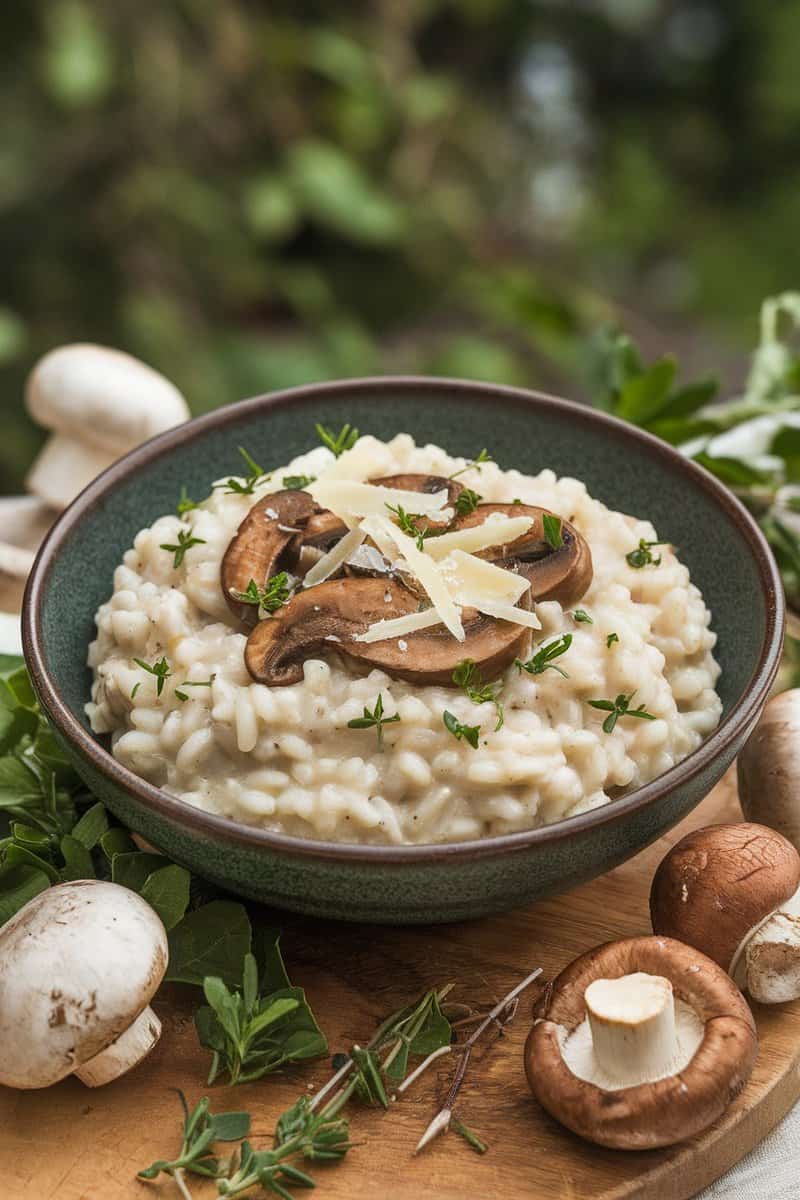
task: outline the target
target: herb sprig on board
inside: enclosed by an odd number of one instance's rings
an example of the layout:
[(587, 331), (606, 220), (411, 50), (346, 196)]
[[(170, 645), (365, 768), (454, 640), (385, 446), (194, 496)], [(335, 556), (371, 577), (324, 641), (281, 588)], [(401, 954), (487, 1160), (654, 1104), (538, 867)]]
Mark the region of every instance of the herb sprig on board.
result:
[(190, 1113), (184, 1094), (179, 1089), (178, 1094), (184, 1113), (182, 1146), (175, 1160), (158, 1160), (138, 1172), (138, 1178), (151, 1181), (162, 1173), (172, 1176), (184, 1197), (191, 1195), (183, 1182), (186, 1172), (209, 1178), (217, 1178), (221, 1164), (211, 1151), (215, 1142), (236, 1142), (246, 1137), (250, 1129), (250, 1114), (245, 1112), (211, 1113), (209, 1098), (203, 1098)]

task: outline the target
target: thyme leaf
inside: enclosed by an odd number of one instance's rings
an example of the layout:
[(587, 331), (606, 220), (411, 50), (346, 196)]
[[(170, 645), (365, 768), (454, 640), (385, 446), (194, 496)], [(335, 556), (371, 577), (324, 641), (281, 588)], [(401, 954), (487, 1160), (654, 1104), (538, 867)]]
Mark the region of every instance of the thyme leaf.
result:
[(284, 476), (282, 480), (282, 485), (284, 489), (291, 490), (302, 490), (308, 487), (311, 483), (315, 482), (316, 477), (301, 474), (293, 476)]
[(475, 704), (490, 703), (494, 704), (498, 718), (495, 728), (495, 732), (499, 731), (504, 723), (504, 711), (503, 706), (498, 697), (500, 684), (483, 683), (481, 671), (473, 659), (465, 659), (457, 665), (452, 674), (452, 681), (463, 690), (469, 699)]
[(553, 641), (541, 646), (533, 656), (525, 662), (516, 658), (515, 664), (519, 670), (532, 675), (540, 674), (549, 669), (555, 670), (566, 678), (568, 674), (564, 669), (553, 661), (565, 653), (570, 648), (573, 639), (572, 634), (567, 633)]
[(446, 709), (443, 713), (443, 722), (448, 731), (458, 740), (464, 739), (473, 749), (478, 749), (480, 730), (480, 726), (471, 726), (460, 723), (454, 715)]
[(563, 545), (562, 524), (561, 518), (553, 514), (545, 513), (542, 518), (543, 522), (543, 529), (546, 540), (553, 550), (557, 550)]
[(337, 435), (326, 427), (318, 423), (314, 426), (321, 441), (338, 459), (346, 451), (350, 450), (358, 439), (359, 435), (359, 430), (348, 423), (344, 424)]
[(648, 565), (657, 566), (661, 564), (661, 555), (654, 556), (651, 549), (652, 547), (666, 544), (658, 541), (648, 541), (644, 539), (640, 539), (638, 546), (635, 550), (627, 553), (625, 557), (627, 562), (632, 568), (641, 569)]
[(255, 580), (251, 578), (244, 593), (232, 590), (231, 594), (234, 599), (249, 605), (258, 606), (259, 610), (271, 614), (286, 603), (290, 595), (289, 578), (287, 572), (281, 571), (268, 579), (263, 589), (259, 587)]
[(578, 623), (584, 623), (593, 624), (593, 619), (585, 609), (575, 609), (572, 614), (574, 620)]
[(362, 718), (355, 718), (348, 721), (348, 728), (359, 729), (376, 728), (378, 745), (382, 747), (383, 737), (383, 726), (388, 723), (399, 722), (401, 718), (398, 713), (388, 717), (384, 715), (384, 709), (382, 697), (382, 693), (379, 693), (372, 713), (365, 705)]
[(493, 462), (494, 460), (484, 447), (475, 458), (466, 463), (466, 465), (457, 471), (451, 474), (448, 478), (452, 480), (463, 474), (469, 470), (474, 468), (480, 472), (482, 464)]
[(488, 1149), (488, 1145), (479, 1138), (477, 1134), (453, 1116), (450, 1121), (451, 1128), (457, 1133), (479, 1154), (485, 1154)]
[(178, 569), (183, 563), (186, 554), (191, 547), (206, 543), (205, 539), (195, 538), (191, 530), (180, 529), (177, 535), (178, 541), (172, 544), (161, 544), (160, 548), (173, 553), (173, 565), (174, 569)]
[(139, 667), (155, 677), (157, 681), (157, 696), (161, 696), (163, 692), (166, 681), (172, 674), (166, 657), (163, 657), (153, 664), (149, 664), (145, 661), (136, 657), (133, 660)]
[(270, 477), (254, 459), (244, 447), (240, 446), (238, 450), (244, 461), (247, 471), (244, 482), (234, 477), (229, 478), (224, 482), (214, 486), (218, 488), (227, 488), (227, 494), (252, 495), (259, 483), (267, 481)]
[(619, 643), (620, 640), (618, 635), (615, 631), (607, 635), (606, 642), (607, 648), (609, 648), (615, 643)]
[(183, 1134), (181, 1149), (177, 1158), (171, 1161), (158, 1160), (138, 1172), (138, 1177), (147, 1180), (155, 1179), (162, 1172), (176, 1179), (183, 1195), (189, 1194), (181, 1183), (182, 1172), (187, 1171), (201, 1176), (214, 1178), (218, 1175), (219, 1164), (211, 1149), (214, 1143), (220, 1141), (237, 1141), (246, 1136), (250, 1127), (250, 1116), (247, 1112), (211, 1113), (208, 1098), (202, 1098), (195, 1108), (190, 1112), (184, 1095), (179, 1089), (178, 1094), (184, 1111)]
[(469, 515), (475, 510), (483, 498), (480, 494), (469, 488), (464, 488), (455, 501), (454, 507), (457, 514), (461, 516)]
[(630, 704), (635, 693), (626, 694), (618, 694), (613, 700), (605, 699), (590, 700), (586, 702), (592, 707), (610, 714), (604, 719), (602, 727), (603, 731), (610, 734), (614, 731), (618, 720), (624, 717), (629, 717), (647, 720), (656, 720), (655, 715), (647, 712), (644, 705), (640, 705), (637, 709), (631, 709)]
[(181, 488), (181, 492), (177, 506), (177, 515), (182, 516), (189, 512), (198, 508), (199, 504), (189, 497), (185, 484)]

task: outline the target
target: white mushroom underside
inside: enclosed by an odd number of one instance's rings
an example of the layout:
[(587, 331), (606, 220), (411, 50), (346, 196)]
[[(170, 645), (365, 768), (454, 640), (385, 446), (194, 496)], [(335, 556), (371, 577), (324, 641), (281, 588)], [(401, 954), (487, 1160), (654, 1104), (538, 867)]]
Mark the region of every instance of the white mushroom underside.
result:
[(622, 1022), (617, 1026), (616, 1035), (618, 1045), (617, 1068), (609, 1067), (609, 1059), (601, 1065), (595, 1046), (589, 1018), (585, 1018), (571, 1033), (563, 1026), (559, 1027), (560, 1044), (565, 1063), (577, 1077), (609, 1092), (666, 1078), (679, 1073), (688, 1065), (703, 1040), (705, 1026), (692, 1007), (677, 997), (674, 1001), (674, 1036), (668, 1031), (669, 1043), (662, 1046), (663, 1053), (644, 1057), (633, 1049), (638, 1031), (633, 1023), (627, 1030)]
[(783, 1003), (797, 998), (800, 994), (800, 888), (783, 905), (747, 934), (735, 953), (730, 968), (730, 973), (737, 985), (743, 990), (747, 990), (754, 999), (764, 1003)]

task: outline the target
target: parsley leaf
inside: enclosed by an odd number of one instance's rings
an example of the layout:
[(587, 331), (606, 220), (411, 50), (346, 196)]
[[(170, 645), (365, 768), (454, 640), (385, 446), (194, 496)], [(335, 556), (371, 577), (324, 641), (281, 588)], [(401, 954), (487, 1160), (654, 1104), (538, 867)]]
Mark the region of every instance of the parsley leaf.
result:
[(555, 640), (540, 647), (534, 655), (526, 662), (516, 659), (515, 664), (520, 671), (524, 671), (532, 675), (540, 674), (549, 669), (555, 670), (563, 676), (568, 678), (568, 673), (552, 661), (565, 653), (570, 647), (572, 643), (572, 634), (567, 633)]
[(478, 749), (480, 730), (480, 726), (470, 726), (460, 723), (454, 715), (446, 709), (443, 713), (443, 722), (448, 731), (458, 740), (465, 739), (473, 749)]

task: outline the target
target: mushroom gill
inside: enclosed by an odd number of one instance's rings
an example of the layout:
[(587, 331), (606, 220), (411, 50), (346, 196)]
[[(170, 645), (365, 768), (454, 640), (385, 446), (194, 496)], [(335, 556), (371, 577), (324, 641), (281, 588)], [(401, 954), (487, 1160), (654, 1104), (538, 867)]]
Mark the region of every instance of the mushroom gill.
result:
[(246, 592), (252, 579), (261, 590), (279, 567), (281, 558), (316, 511), (316, 505), (308, 493), (297, 490), (286, 490), (269, 494), (255, 504), (240, 525), (223, 558), (221, 568), (221, 584), (224, 597), (230, 609), (239, 620), (250, 623), (257, 619), (257, 608), (237, 599), (238, 595)]
[(360, 642), (355, 639), (378, 620), (392, 619), (419, 611), (419, 598), (396, 581), (365, 578), (333, 579), (296, 595), (270, 618), (261, 622), (250, 635), (245, 652), (245, 664), (255, 681), (278, 687), (298, 682), (303, 678), (303, 662), (322, 652), (334, 650), (369, 667), (377, 667), (398, 678), (421, 684), (452, 685), (452, 673), (459, 660), (470, 658), (478, 665), (486, 679), (496, 676), (521, 653), (529, 632), (525, 627), (487, 617), (470, 608), (461, 613), (466, 641), (457, 644), (443, 625), (378, 642)]

